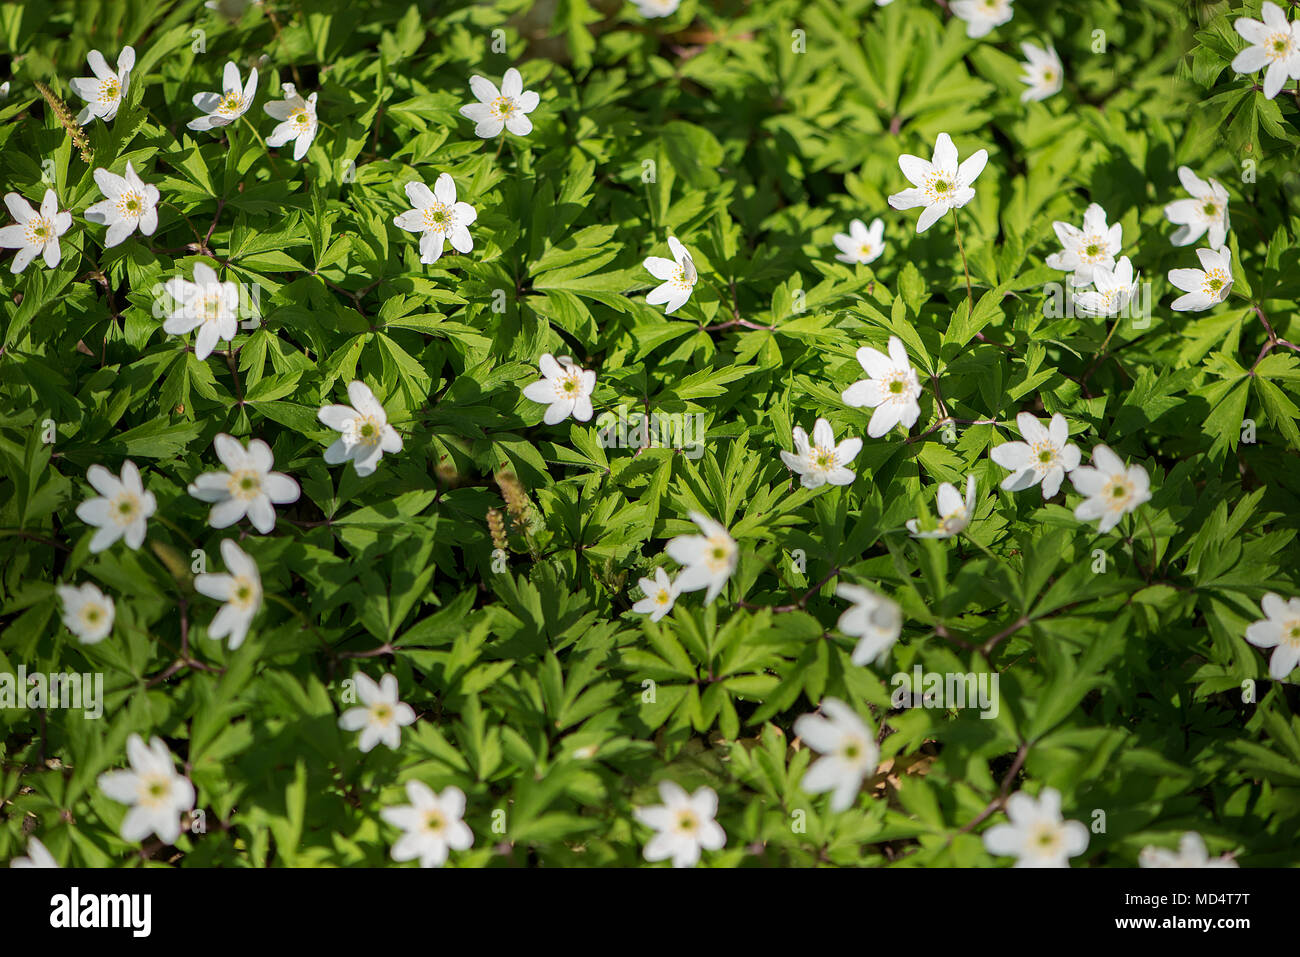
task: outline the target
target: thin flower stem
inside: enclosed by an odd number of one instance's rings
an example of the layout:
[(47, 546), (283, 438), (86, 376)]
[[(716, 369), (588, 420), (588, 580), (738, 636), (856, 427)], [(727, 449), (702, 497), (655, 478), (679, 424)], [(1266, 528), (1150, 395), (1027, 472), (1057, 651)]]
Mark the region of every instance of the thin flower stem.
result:
[(151, 517), (180, 536), (193, 547), (195, 547), (195, 542), (185, 531), (169, 519), (156, 512)]
[(1081, 385), (1086, 382), (1106, 358), (1109, 344), (1123, 319), (1122, 315), (1116, 317), (1097, 352), (1096, 357), (1085, 372), (1079, 381)]
[(245, 112), (240, 119), (247, 126), (259, 143), (264, 151), (277, 178), (281, 177), (274, 156), (270, 154), (270, 149), (261, 135), (253, 125)]
[(959, 210), (954, 209), (954, 232), (963, 264), (968, 294), (968, 318), (973, 315), (973, 292), (970, 272), (959, 225)]
[(1269, 352), (1279, 346), (1290, 349), (1296, 352), (1300, 352), (1300, 346), (1278, 337), (1276, 331), (1259, 305), (1252, 303), (1252, 307), (1263, 325), (1267, 335), (1267, 340), (1248, 373), (1253, 376), (1257, 369)]
[(1154, 577), (1159, 563), (1158, 558), (1157, 543), (1154, 529), (1146, 512), (1144, 510), (1143, 515), (1143, 520), (1148, 531), (1151, 543), (1152, 555), (1151, 561), (1152, 563), (1149, 575)]
[(1019, 747), (1012, 765), (1003, 780), (999, 790), (999, 794), (972, 820), (960, 828), (958, 832), (970, 832), (1000, 808), (1008, 798), (1015, 777), (1024, 765), (1031, 743), (1025, 742)]
[(237, 405), (242, 406), (244, 403), (244, 396), (237, 368), (236, 359), (239, 350), (232, 351), (228, 349), (225, 354), (226, 360), (231, 372), (235, 389), (237, 400)]
[(71, 551), (70, 547), (58, 541), (44, 537), (20, 528), (0, 528), (0, 535), (15, 535), (20, 538), (65, 551)]
[(996, 563), (1001, 563), (1003, 560), (989, 549), (968, 534), (964, 534), (964, 538)]

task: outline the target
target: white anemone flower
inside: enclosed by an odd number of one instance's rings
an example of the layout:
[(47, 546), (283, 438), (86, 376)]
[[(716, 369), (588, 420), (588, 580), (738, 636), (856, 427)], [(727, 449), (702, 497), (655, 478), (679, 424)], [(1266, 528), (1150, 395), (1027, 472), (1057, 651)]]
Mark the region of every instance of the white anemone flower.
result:
[(1081, 454), (1078, 448), (1068, 442), (1069, 434), (1067, 421), (1058, 413), (1052, 416), (1047, 428), (1031, 413), (1023, 412), (1016, 417), (1017, 427), (1024, 441), (1002, 443), (991, 450), (990, 457), (999, 465), (1012, 471), (1001, 483), (1002, 489), (1013, 492), (1021, 491), (1041, 483), (1042, 496), (1046, 500), (1056, 495), (1066, 474), (1079, 466)]
[(101, 465), (92, 465), (87, 471), (87, 480), (100, 496), (83, 501), (76, 509), (77, 517), (97, 529), (88, 546), (92, 554), (104, 551), (122, 537), (130, 549), (138, 549), (145, 540), (148, 519), (156, 511), (156, 499), (153, 493), (145, 490), (138, 470), (134, 463), (128, 460), (124, 462), (119, 478)]
[(1008, 22), (1013, 18), (1014, 12), (1012, 7), (1014, 0), (950, 0), (949, 9), (953, 15), (966, 23), (967, 37), (972, 38), (983, 37), (996, 27)]
[(239, 287), (232, 281), (222, 282), (213, 268), (202, 262), (195, 262), (193, 269), (193, 282), (177, 276), (168, 280), (164, 288), (172, 302), (163, 325), (163, 331), (171, 335), (185, 335), (197, 329), (194, 341), (195, 357), (202, 362), (210, 356), (219, 341), (232, 342), (238, 331)]
[(38, 212), (19, 194), (13, 191), (5, 195), (4, 201), (16, 224), (0, 228), (0, 248), (18, 249), (11, 264), (11, 273), (20, 274), (39, 254), (50, 269), (58, 266), (61, 260), (61, 249), (59, 238), (72, 226), (71, 212), (58, 210), (57, 193), (51, 188), (47, 188)]
[(1300, 80), (1300, 22), (1289, 22), (1285, 13), (1277, 4), (1266, 0), (1262, 5), (1263, 22), (1241, 16), (1235, 21), (1234, 28), (1250, 44), (1235, 57), (1230, 66), (1238, 74), (1252, 74), (1264, 68), (1263, 92), (1266, 98), (1272, 100), (1281, 91), (1288, 78)]
[(190, 121), (187, 125), (191, 131), (206, 131), (229, 125), (243, 116), (254, 101), (258, 80), (257, 68), (250, 69), (247, 82), (242, 84), (238, 65), (228, 61), (223, 69), (222, 92), (207, 92), (194, 95), (192, 103), (205, 114)]
[(645, 259), (643, 265), (660, 284), (647, 295), (646, 301), (648, 305), (665, 305), (665, 314), (670, 314), (688, 301), (698, 280), (698, 274), (692, 258), (684, 246), (676, 237), (670, 236), (667, 241), (674, 259), (652, 256)]
[(840, 631), (859, 640), (851, 655), (851, 663), (859, 666), (884, 662), (890, 650), (901, 635), (902, 623), (901, 609), (894, 601), (868, 588), (841, 581), (836, 588), (836, 596), (850, 602), (851, 606), (842, 613), (836, 624)]
[(1130, 258), (1124, 255), (1112, 268), (1100, 264), (1093, 267), (1093, 288), (1074, 294), (1074, 306), (1078, 314), (1095, 317), (1110, 317), (1126, 313), (1139, 291), (1140, 274), (1135, 274)]
[(126, 46), (120, 51), (117, 71), (110, 69), (102, 53), (94, 49), (86, 57), (94, 76), (71, 79), (69, 85), (75, 94), (87, 102), (77, 116), (77, 122), (84, 126), (97, 117), (108, 123), (114, 119), (127, 92), (130, 73), (135, 63), (136, 55), (132, 46)]
[(1261, 603), (1265, 618), (1255, 622), (1246, 629), (1245, 636), (1249, 643), (1263, 649), (1274, 648), (1270, 661), (1269, 673), (1272, 678), (1279, 681), (1284, 680), (1300, 663), (1300, 598), (1292, 598), (1288, 602), (1275, 593), (1267, 593)]
[(144, 183), (128, 161), (125, 165), (125, 174), (119, 176), (102, 167), (94, 170), (94, 179), (105, 199), (88, 207), (85, 213), (86, 221), (108, 226), (105, 241), (105, 248), (112, 248), (123, 242), (138, 228), (142, 235), (151, 236), (158, 226), (157, 205), (161, 196), (156, 186)]
[(522, 395), (531, 401), (547, 406), (543, 419), (546, 425), (555, 425), (572, 415), (576, 421), (586, 422), (592, 418), (594, 411), (591, 399), (596, 383), (596, 372), (582, 369), (568, 356), (555, 357), (546, 352), (539, 361), (539, 368), (542, 378), (534, 381), (523, 387)]
[(903, 344), (897, 336), (891, 336), (888, 343), (888, 356), (873, 348), (864, 346), (857, 350), (856, 357), (869, 378), (856, 381), (843, 391), (842, 400), (852, 407), (866, 407), (875, 409), (868, 425), (868, 436), (879, 439), (901, 423), (906, 431), (914, 425), (921, 411), (917, 400), (922, 392), (916, 370), (912, 367)]
[(1147, 471), (1140, 465), (1125, 466), (1122, 460), (1105, 445), (1098, 445), (1092, 451), (1092, 466), (1081, 466), (1073, 470), (1069, 477), (1076, 490), (1088, 498), (1076, 507), (1074, 516), (1084, 522), (1100, 519), (1098, 532), (1105, 533), (1114, 528), (1125, 514), (1132, 512), (1151, 498), (1150, 481)]
[(852, 806), (864, 779), (874, 773), (878, 764), (880, 751), (874, 735), (858, 715), (845, 703), (833, 697), (824, 699), (819, 708), (821, 714), (806, 714), (798, 718), (793, 725), (794, 733), (812, 749), (822, 755), (806, 772), (799, 787), (811, 794), (832, 792), (831, 811), (842, 812)]
[(884, 221), (875, 217), (868, 228), (860, 219), (852, 219), (848, 233), (835, 233), (832, 238), (833, 243), (840, 251), (835, 258), (840, 261), (851, 264), (870, 264), (880, 257), (884, 250)]
[(347, 731), (362, 731), (357, 746), (365, 754), (381, 742), (394, 751), (400, 746), (401, 728), (414, 723), (416, 715), (413, 709), (398, 699), (399, 688), (396, 675), (386, 673), (378, 683), (362, 672), (356, 672), (353, 676), (355, 690), (360, 704), (344, 712), (339, 719), (339, 727)]
[(1210, 858), (1204, 840), (1198, 832), (1188, 831), (1182, 835), (1177, 852), (1152, 845), (1144, 847), (1139, 855), (1139, 866), (1143, 868), (1236, 868), (1240, 866), (1228, 855)]
[(402, 450), (403, 444), (401, 437), (387, 421), (387, 414), (370, 389), (362, 382), (355, 380), (348, 385), (348, 393), (352, 407), (335, 404), (324, 406), (318, 411), (318, 419), (325, 425), (342, 434), (327, 449), (324, 455), (326, 463), (332, 465), (353, 461), (358, 475), (363, 477), (374, 473), (377, 465), (385, 452), (392, 454)]
[(82, 644), (93, 644), (103, 640), (112, 630), (115, 614), (115, 604), (93, 583), (85, 583), (79, 586), (58, 586), (56, 590), (62, 602), (62, 621)]
[(449, 785), (439, 795), (420, 780), (407, 780), (405, 787), (410, 804), (380, 809), (380, 817), (404, 832), (391, 849), (391, 857), (396, 863), (419, 859), (421, 867), (440, 867), (445, 863), (451, 850), (468, 850), (473, 844), (473, 833), (463, 819), (467, 799), (462, 789)]
[(1000, 823), (984, 833), (984, 844), (990, 854), (1017, 857), (1015, 867), (1069, 867), (1069, 859), (1084, 853), (1089, 843), (1089, 830), (1082, 822), (1065, 820), (1061, 812), (1061, 796), (1054, 788), (1044, 788), (1037, 799), (1022, 791), (1011, 795), (1004, 806), (1010, 823)]
[(1170, 283), (1186, 293), (1171, 304), (1170, 308), (1176, 311), (1205, 311), (1226, 300), (1233, 286), (1230, 249), (1226, 246), (1216, 249), (1200, 248), (1196, 250), (1202, 269), (1182, 268), (1171, 270), (1168, 275)]
[(279, 122), (267, 138), (267, 147), (280, 148), (289, 142), (294, 141), (293, 159), (300, 162), (306, 154), (318, 131), (317, 104), (318, 93), (314, 92), (304, 99), (297, 91), (294, 84), (282, 83), (283, 99), (264, 104), (265, 113)]
[(815, 423), (811, 444), (807, 434), (800, 426), (794, 426), (792, 433), (795, 449), (793, 453), (782, 450), (780, 456), (785, 465), (792, 471), (800, 475), (801, 484), (807, 488), (816, 488), (828, 483), (832, 485), (842, 486), (852, 484), (857, 474), (848, 467), (862, 448), (863, 442), (859, 437), (848, 438), (836, 445), (830, 424), (826, 419), (818, 418)]
[(1050, 43), (1045, 50), (1031, 43), (1023, 42), (1020, 47), (1027, 60), (1022, 66), (1024, 72), (1020, 80), (1029, 87), (1022, 94), (1020, 102), (1041, 101), (1059, 92), (1063, 88), (1064, 78), (1063, 67), (1059, 56)]
[(641, 15), (647, 19), (660, 18), (671, 16), (679, 8), (681, 0), (632, 0)]
[(688, 516), (704, 534), (676, 536), (669, 541), (665, 550), (669, 557), (683, 566), (676, 579), (676, 585), (681, 593), (706, 589), (705, 605), (712, 603), (736, 569), (738, 561), (738, 546), (725, 527), (702, 513), (691, 511)]
[(470, 204), (458, 201), (456, 185), (450, 174), (441, 173), (432, 191), (423, 182), (413, 181), (406, 184), (405, 192), (413, 207), (394, 218), (394, 224), (404, 230), (420, 234), (419, 247), (422, 264), (431, 264), (438, 261), (443, 253), (445, 239), (458, 253), (467, 254), (473, 250), (473, 240), (468, 228), (476, 221), (477, 212)]
[(539, 95), (533, 91), (524, 91), (521, 73), (513, 67), (506, 70), (500, 90), (489, 80), (476, 74), (470, 78), (471, 93), (480, 101), (460, 107), (460, 114), (476, 123), (475, 134), (481, 138), (490, 138), (500, 135), (504, 129), (515, 135), (524, 136), (532, 132), (533, 125), (527, 114), (535, 110), (539, 103)]
[(205, 7), (221, 14), (233, 21), (238, 20), (249, 7), (262, 5), (263, 0), (205, 0)]
[(651, 622), (657, 622), (672, 610), (680, 589), (668, 576), (661, 566), (655, 570), (655, 578), (640, 578), (637, 584), (645, 597), (633, 605), (631, 610), (638, 614), (649, 614)]
[(180, 815), (194, 807), (196, 794), (192, 783), (184, 776), (177, 773), (173, 756), (159, 737), (152, 737), (147, 747), (139, 734), (133, 732), (127, 739), (127, 753), (131, 769), (105, 772), (96, 779), (100, 789), (109, 799), (132, 806), (121, 823), (120, 833), (123, 840), (136, 843), (153, 833), (166, 844), (173, 844), (181, 834)]
[(975, 506), (976, 479), (973, 474), (968, 477), (964, 501), (954, 485), (946, 482), (940, 485), (937, 492), (937, 503), (940, 520), (938, 528), (922, 532), (916, 519), (907, 520), (906, 526), (913, 537), (943, 539), (952, 537), (965, 530), (974, 514)]
[(1114, 268), (1115, 257), (1122, 249), (1122, 224), (1107, 225), (1107, 212), (1099, 204), (1093, 203), (1085, 210), (1082, 229), (1061, 221), (1053, 222), (1053, 228), (1063, 248), (1061, 252), (1050, 254), (1045, 263), (1051, 268), (1072, 273), (1071, 286), (1082, 287), (1092, 284), (1096, 267)]
[(270, 447), (260, 439), (252, 439), (246, 447), (230, 435), (221, 432), (214, 440), (214, 449), (226, 470), (202, 473), (187, 489), (190, 495), (203, 501), (213, 503), (209, 516), (209, 526), (219, 529), (229, 527), (246, 516), (260, 533), (267, 534), (274, 529), (276, 522), (275, 505), (289, 504), (298, 500), (301, 491), (298, 483), (286, 474), (272, 471), (274, 460)]
[(1190, 195), (1189, 199), (1177, 200), (1165, 206), (1164, 213), (1169, 222), (1179, 226), (1171, 237), (1172, 244), (1178, 246), (1191, 245), (1207, 233), (1210, 247), (1217, 248), (1225, 245), (1230, 227), (1229, 196), (1224, 186), (1215, 179), (1201, 180), (1189, 167), (1181, 166), (1176, 170), (1182, 186)]
[(957, 149), (946, 131), (938, 135), (931, 162), (906, 153), (898, 158), (900, 168), (913, 187), (887, 197), (890, 207), (901, 210), (921, 206), (925, 207), (916, 224), (916, 233), (923, 233), (949, 210), (964, 207), (976, 195), (972, 185), (987, 164), (988, 153), (981, 148), (959, 165)]
[(208, 637), (214, 639), (229, 638), (229, 648), (233, 651), (242, 645), (253, 620), (261, 608), (263, 594), (260, 574), (255, 561), (232, 540), (226, 539), (221, 542), (220, 549), (223, 561), (227, 569), (227, 573), (201, 573), (194, 577), (194, 588), (201, 594), (222, 602), (222, 606), (209, 625), (207, 631)]
[(717, 793), (710, 787), (701, 787), (690, 795), (675, 782), (664, 780), (657, 786), (663, 805), (634, 808), (634, 815), (639, 822), (657, 831), (642, 851), (648, 863), (671, 859), (674, 867), (691, 867), (698, 863), (702, 850), (717, 850), (725, 847), (726, 835), (721, 826), (714, 820), (718, 805)]
[(46, 869), (59, 867), (57, 861), (41, 841), (33, 836), (28, 838), (27, 855), (15, 858), (9, 863), (10, 868), (27, 869)]

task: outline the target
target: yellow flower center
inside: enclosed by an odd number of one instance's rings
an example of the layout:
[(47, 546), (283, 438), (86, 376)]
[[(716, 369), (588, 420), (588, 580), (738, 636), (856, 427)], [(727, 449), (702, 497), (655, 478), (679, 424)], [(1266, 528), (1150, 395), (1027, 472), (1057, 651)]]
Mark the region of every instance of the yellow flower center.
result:
[(953, 178), (942, 172), (936, 171), (930, 175), (925, 190), (931, 202), (950, 199), (956, 193), (956, 184)]
[(258, 595), (258, 585), (250, 578), (243, 576), (237, 576), (234, 581), (229, 602), (240, 608), (250, 608), (255, 605)]
[(1100, 262), (1108, 259), (1108, 245), (1105, 238), (1096, 234), (1089, 234), (1083, 238), (1079, 257), (1088, 262)]
[(136, 518), (140, 511), (140, 501), (136, 495), (128, 491), (124, 491), (112, 500), (110, 513), (117, 524), (121, 526), (130, 525)]
[(154, 809), (164, 807), (171, 792), (171, 782), (168, 776), (154, 773), (141, 776), (138, 803), (143, 806)]
[(451, 208), (440, 202), (436, 202), (422, 211), (426, 229), (445, 233), (451, 226), (453, 222), (453, 214)]
[(383, 434), (383, 424), (374, 417), (367, 416), (356, 419), (354, 433), (354, 440), (364, 445), (373, 446), (381, 441)]
[(27, 222), (28, 240), (28, 245), (42, 246), (55, 237), (53, 223), (49, 220), (39, 216), (35, 216)]
[(246, 501), (256, 498), (262, 492), (261, 474), (255, 469), (241, 469), (231, 474), (228, 488), (231, 496)]
[(555, 391), (558, 398), (571, 401), (581, 394), (581, 379), (579, 371), (575, 369), (566, 369), (562, 376), (555, 380)]
[(1106, 501), (1107, 508), (1112, 511), (1123, 511), (1133, 498), (1136, 491), (1134, 483), (1128, 479), (1126, 475), (1111, 476), (1103, 493)]
[(1058, 453), (1055, 447), (1049, 442), (1036, 442), (1031, 444), (1031, 454), (1035, 462), (1034, 468), (1040, 472), (1046, 472), (1057, 463)]
[(116, 204), (120, 214), (125, 217), (138, 217), (142, 210), (143, 204), (142, 197), (131, 189), (119, 194)]
[(1204, 293), (1212, 299), (1217, 301), (1225, 298), (1231, 284), (1231, 277), (1219, 267), (1206, 272), (1202, 287)]
[(1294, 44), (1293, 38), (1289, 32), (1279, 32), (1270, 35), (1263, 46), (1265, 54), (1269, 60), (1274, 62), (1285, 59), (1291, 54)]

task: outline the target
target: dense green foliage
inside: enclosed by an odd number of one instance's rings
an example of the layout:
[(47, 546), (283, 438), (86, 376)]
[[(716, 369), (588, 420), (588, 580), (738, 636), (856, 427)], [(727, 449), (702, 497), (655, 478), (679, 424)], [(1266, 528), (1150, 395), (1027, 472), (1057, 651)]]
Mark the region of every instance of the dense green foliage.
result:
[[(383, 865), (399, 831), (380, 818), (411, 779), (464, 789), (474, 848), (451, 853), (451, 865), (637, 865), (651, 832), (633, 817), (664, 779), (717, 789), (726, 849), (704, 853), (705, 865), (995, 865), (980, 838), (1010, 790), (1059, 789), (1065, 815), (1091, 827), (1080, 865), (1133, 866), (1145, 845), (1174, 846), (1187, 829), (1246, 865), (1295, 864), (1300, 822), (1300, 696), (1243, 637), (1266, 592), (1296, 595), (1300, 363), (1293, 349), (1300, 278), (1300, 93), (1269, 99), (1227, 65), (1245, 44), (1231, 24), (1260, 5), (1018, 1), (1014, 19), (979, 40), (930, 0), (722, 0), (647, 21), (630, 3), (407, 3), (400, 0), (272, 0), (232, 22), (194, 0), (0, 4), (0, 62), (13, 76), (0, 110), (0, 188), (38, 204), (48, 185), (74, 217), (57, 265), (0, 275), (0, 671), (104, 673), (104, 717), (69, 709), (0, 708), (0, 861), (21, 855), (32, 833), (64, 864)], [(989, 449), (1012, 438), (1021, 411), (1064, 415), (1085, 460), (1101, 442), (1149, 472), (1154, 497), (1107, 534), (1073, 516), (1079, 493), (1005, 492)], [(1105, 206), (1152, 295), (1150, 323), (1045, 314), (1055, 220), (1078, 223), (1090, 201)], [(1180, 197), (1179, 165), (1223, 182), (1231, 197), (1234, 292), (1206, 313), (1172, 312), (1168, 270), (1197, 265), (1193, 247), (1173, 247), (1162, 207)], [(542, 425), (543, 407), (521, 396), (546, 352), (596, 371), (595, 415), (626, 409), (702, 416), (702, 450), (603, 447), (596, 421)], [(100, 792), (98, 775), (124, 766), (129, 733), (166, 740), (207, 818), (167, 848), (118, 836), (125, 807)], [(303, 489), (270, 534), (214, 527), (186, 485), (218, 467), (213, 438), (262, 438)], [(829, 696), (845, 700), (879, 733), (883, 764), (846, 812), (798, 786), (814, 756), (791, 727)], [(630, 610), (673, 536), (693, 533), (692, 510), (717, 518), (739, 543), (739, 568), (714, 603), (693, 591), (657, 624)], [(254, 294), (256, 318), (201, 362), (192, 337), (163, 333), (158, 290), (201, 261)], [(885, 198), (905, 188), (899, 154), (930, 155), (938, 133), (991, 155), (972, 202), (922, 233)], [(840, 393), (863, 374), (854, 351), (900, 337), (924, 387), (916, 426), (868, 439), (871, 409), (849, 408)], [(95, 463), (117, 473), (129, 458), (158, 502), (144, 546), (90, 553), (92, 529), (75, 516)], [(336, 435), (316, 418), (356, 378), (368, 383), (404, 440), (367, 478), (322, 458)], [(431, 185), (444, 172), (478, 213), (472, 251), (421, 265), (415, 236), (394, 226), (411, 179)], [(194, 591), (196, 561), (216, 571), (221, 539), (235, 538), (260, 567), (266, 599), (245, 643), (234, 651), (205, 633), (219, 603)], [(126, 99), (114, 121), (89, 123), (85, 158), (34, 83), (80, 109), (69, 84), (97, 48), (113, 63), (126, 43), (138, 52)], [(346, 677), (393, 675), (418, 717), (397, 748), (362, 752), (338, 723)], [(161, 192), (158, 231), (111, 247), (83, 212), (102, 197), (91, 172), (127, 164)], [(497, 81), (512, 64), (541, 98), (530, 135), (483, 141), (459, 113), (476, 72)], [(804, 489), (778, 457), (818, 416), (864, 443), (851, 486)], [(903, 635), (882, 663), (853, 665), (836, 583), (868, 584), (902, 606)], [(999, 672), (999, 712), (891, 707), (892, 675)], [(249, 122), (192, 133), (193, 94), (217, 88), (225, 61), (262, 72)], [(319, 94), (320, 132), (303, 162), (264, 144), (282, 81)], [(905, 520), (933, 514), (936, 485), (975, 474), (978, 506), (966, 532), (947, 541), (910, 538)], [(647, 303), (646, 256), (665, 256), (670, 233), (690, 248), (701, 281), (673, 315)], [(56, 584), (95, 582), (117, 605), (109, 638), (83, 645), (62, 625)], [(1019, 42), (1053, 43), (1065, 66), (1065, 89), (1042, 102), (1022, 103)], [(881, 216), (887, 249), (871, 266), (837, 263), (831, 235)], [(504, 517), (509, 548), (495, 566), (490, 509)]]

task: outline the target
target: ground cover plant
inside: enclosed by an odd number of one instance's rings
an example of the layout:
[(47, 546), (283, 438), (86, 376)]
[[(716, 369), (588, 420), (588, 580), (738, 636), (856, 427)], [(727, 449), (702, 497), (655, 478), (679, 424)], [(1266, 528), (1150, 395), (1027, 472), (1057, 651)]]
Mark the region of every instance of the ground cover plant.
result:
[(995, 0), (568, 0), (420, 3), (397, 0), (83, 0), (0, 6), (0, 677), (0, 861), (39, 866), (1293, 866), (1300, 829), (1300, 587), (1297, 583), (1300, 14), (1291, 4)]

